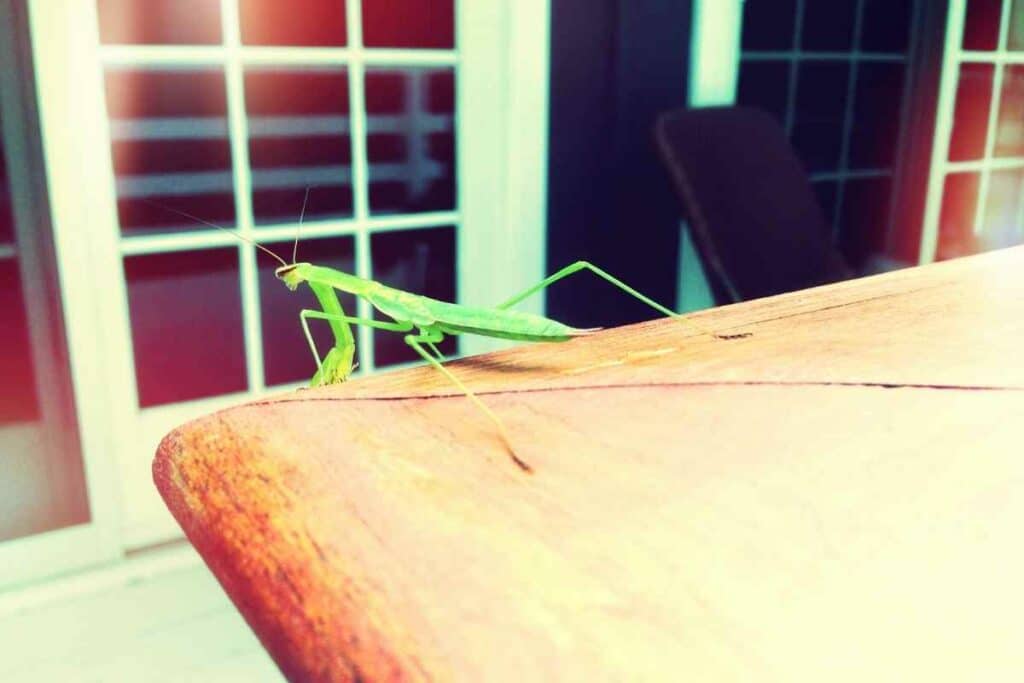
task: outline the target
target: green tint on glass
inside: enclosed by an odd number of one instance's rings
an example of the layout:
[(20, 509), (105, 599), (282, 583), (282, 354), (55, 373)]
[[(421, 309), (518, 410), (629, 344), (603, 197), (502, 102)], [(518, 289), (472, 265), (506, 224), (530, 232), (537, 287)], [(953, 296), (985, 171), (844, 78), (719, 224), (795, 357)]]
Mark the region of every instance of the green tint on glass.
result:
[(453, 210), (456, 202), (455, 107), (455, 78), (453, 69), (425, 67), (368, 68), (365, 78), (367, 115), (367, 148), (370, 210), (376, 214), (385, 214)]
[(1024, 65), (1005, 65), (999, 106), (994, 153), (995, 157), (1024, 157)]
[(949, 161), (962, 161), (982, 158), (984, 154), (990, 102), (992, 94), (994, 68), (992, 64), (965, 63), (960, 66), (959, 82), (957, 88), (949, 150)]
[(139, 402), (142, 408), (246, 390), (247, 384), (237, 248), (126, 256), (124, 263)]
[(974, 225), (977, 204), (980, 173), (951, 173), (946, 175), (944, 185), (939, 224), (938, 244), (936, 258), (942, 260), (967, 255), (978, 251), (975, 244)]
[(347, 45), (346, 0), (304, 0), (300, 4), (289, 0), (239, 0), (239, 11), (241, 39), (245, 45), (324, 47), (342, 47)]
[(213, 0), (96, 0), (101, 44), (185, 44), (206, 45), (221, 43), (221, 26), (220, 3)]
[[(456, 232), (454, 227), (434, 228), (381, 232), (371, 235), (372, 278), (386, 284), (412, 293), (450, 302), (456, 301)], [(402, 333), (373, 331), (375, 363), (379, 368), (403, 362), (420, 360), (419, 356), (404, 343)], [(448, 337), (439, 347), (443, 354), (450, 355), (458, 352), (455, 337)], [(379, 313), (377, 319), (384, 319)]]
[[(296, 291), (291, 291), (273, 273), (280, 264), (262, 251), (257, 253), (264, 362), (264, 381), (267, 386), (308, 381), (316, 371), (316, 364), (302, 330), (299, 314), (303, 308), (321, 310), (320, 305), (308, 286), (303, 285)], [(355, 245), (352, 236), (302, 240), (299, 245), (298, 261), (306, 261), (350, 273), (355, 272)], [(325, 356), (334, 343), (327, 321), (310, 319), (309, 325), (321, 357)], [(293, 241), (262, 243), (287, 261), (291, 261)], [(339, 298), (347, 315), (358, 315), (354, 296), (338, 292)]]
[(253, 216), (257, 224), (297, 221), (307, 187), (311, 189), (306, 218), (347, 218), (353, 216), (353, 204), (348, 73), (345, 67), (327, 67), (282, 67), (250, 69), (245, 72), (245, 94), (252, 186)]
[(227, 226), (235, 224), (235, 212), (224, 75), (221, 68), (188, 67), (179, 69), (111, 68), (106, 71), (106, 91), (120, 226), (125, 235), (159, 232), (193, 231), (200, 228), (197, 223), (160, 207), (166, 206), (198, 216), (208, 221)]
[(1009, 17), (1010, 24), (1008, 28), (1007, 43), (1007, 50), (1018, 51), (1024, 50), (1024, 0), (1012, 0), (1011, 10)]

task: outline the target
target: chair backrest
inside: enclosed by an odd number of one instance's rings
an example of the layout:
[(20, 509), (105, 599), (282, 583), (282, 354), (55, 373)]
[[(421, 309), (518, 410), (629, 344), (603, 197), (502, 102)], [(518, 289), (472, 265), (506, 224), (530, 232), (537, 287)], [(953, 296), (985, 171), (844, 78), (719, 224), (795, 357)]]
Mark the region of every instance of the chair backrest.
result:
[(717, 107), (674, 111), (663, 114), (655, 124), (655, 138), (689, 222), (693, 238), (708, 274), (717, 300), (745, 300), (846, 279), (854, 274), (831, 241), (828, 228), (805, 173), (780, 125), (766, 112), (746, 107)]

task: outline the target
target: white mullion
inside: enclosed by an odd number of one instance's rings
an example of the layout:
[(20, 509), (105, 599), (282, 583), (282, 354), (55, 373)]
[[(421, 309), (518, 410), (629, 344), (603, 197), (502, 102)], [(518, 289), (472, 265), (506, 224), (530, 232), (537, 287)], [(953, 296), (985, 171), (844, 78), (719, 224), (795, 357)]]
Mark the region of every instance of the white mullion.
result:
[[(352, 187), (354, 210), (356, 275), (369, 280), (372, 276), (369, 233), (367, 223), (369, 216), (368, 183), (369, 183), (366, 134), (367, 127), (364, 84), (365, 76), (364, 59), (365, 55), (362, 46), (361, 1), (349, 0), (346, 4), (346, 19), (351, 60), (349, 66), (349, 99), (351, 131), (350, 135), (352, 154)], [(361, 324), (356, 331), (360, 365), (366, 372), (372, 372), (375, 368), (372, 328)], [(365, 300), (357, 298), (357, 316), (366, 319), (372, 318), (373, 311)]]
[[(799, 58), (791, 58), (789, 62), (789, 78), (784, 126), (787, 137), (792, 137), (795, 118), (796, 101), (798, 84), (798, 75), (800, 62)], [(801, 46), (805, 0), (797, 0), (794, 21), (794, 33), (792, 45), (792, 54), (798, 54)]]
[(17, 257), (17, 252), (16, 247), (12, 244), (0, 244), (0, 259), (8, 259)]
[(1021, 64), (1024, 64), (1024, 51), (1017, 50), (1011, 51), (1004, 50), (995, 52), (975, 51), (961, 51), (961, 61), (971, 63)]
[[(221, 0), (221, 10), (225, 57), (224, 65), (227, 88), (227, 107), (230, 149), (232, 158), (236, 221), (239, 234), (248, 241), (254, 239), (251, 193), (251, 178), (248, 155), (248, 135), (244, 94), (244, 74), (240, 51), (240, 30), (238, 8), (238, 0)], [(264, 371), (257, 269), (255, 249), (249, 243), (239, 243), (237, 247), (239, 256), (239, 281), (243, 313), (243, 326), (248, 386), (249, 391), (262, 391), (264, 387)]]
[(947, 18), (946, 32), (934, 134), (921, 242), (918, 258), (919, 265), (934, 260), (938, 244), (939, 222), (946, 171), (954, 165), (948, 161), (956, 91), (959, 80), (960, 39), (964, 28), (966, 0), (950, 0)]
[(1018, 169), (1024, 167), (1024, 157), (1005, 157), (988, 160), (983, 159), (949, 162), (945, 163), (946, 172), (980, 171), (986, 168), (993, 170), (1009, 170)]
[[(980, 234), (983, 228), (988, 205), (989, 186), (991, 181), (992, 166), (990, 162), (994, 152), (997, 134), (998, 117), (1000, 107), (1004, 74), (1007, 67), (1004, 63), (995, 63), (992, 92), (989, 103), (989, 110), (987, 120), (985, 147), (983, 158), (984, 163), (979, 181), (973, 229), (975, 235)], [(1010, 11), (1010, 0), (1002, 0), (997, 54), (1004, 54), (1006, 49)]]
[[(850, 54), (848, 79), (846, 93), (840, 153), (838, 168), (840, 174), (846, 175), (849, 163), (850, 142), (853, 126), (853, 104), (856, 93), (856, 89), (859, 67), (857, 59), (853, 57), (856, 53)], [(843, 213), (843, 203), (845, 198), (846, 178), (837, 185), (835, 209), (832, 218), (832, 236), (834, 241), (838, 238), (840, 221), (840, 217)], [(855, 21), (853, 29), (852, 43), (855, 48), (859, 46), (862, 29), (864, 9), (864, 0), (858, 0), (855, 12)]]
[[(303, 66), (346, 64), (352, 57), (352, 50), (348, 47), (264, 46), (244, 46), (237, 40), (232, 43), (223, 45), (104, 45), (99, 48), (102, 63), (107, 66), (141, 65), (162, 66), (219, 65), (225, 61), (227, 52), (235, 53), (245, 65)], [(423, 49), (359, 48), (363, 63), (378, 66), (451, 66), (457, 63), (457, 56), (454, 50), (436, 49)], [(239, 32), (224, 23), (225, 36)]]

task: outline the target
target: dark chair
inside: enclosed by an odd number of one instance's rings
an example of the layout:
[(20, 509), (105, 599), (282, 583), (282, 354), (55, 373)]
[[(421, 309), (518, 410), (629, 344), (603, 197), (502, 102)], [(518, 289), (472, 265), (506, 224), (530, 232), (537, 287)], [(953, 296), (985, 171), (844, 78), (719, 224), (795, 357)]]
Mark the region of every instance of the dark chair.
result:
[(805, 172), (779, 124), (768, 113), (745, 107), (719, 107), (673, 111), (661, 115), (655, 126), (655, 136), (661, 154), (667, 166), (717, 303), (750, 299), (851, 278), (855, 274), (829, 239), (829, 230)]

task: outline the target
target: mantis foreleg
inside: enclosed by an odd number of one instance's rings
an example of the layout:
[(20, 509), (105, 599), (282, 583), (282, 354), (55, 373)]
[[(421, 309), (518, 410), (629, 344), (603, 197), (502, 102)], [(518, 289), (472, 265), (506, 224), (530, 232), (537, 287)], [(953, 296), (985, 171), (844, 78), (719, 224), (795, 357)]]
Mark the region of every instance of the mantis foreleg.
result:
[(644, 295), (600, 268), (586, 261), (577, 261), (549, 276), (539, 283), (516, 295), (497, 306), (498, 309), (506, 309), (527, 298), (533, 294), (567, 277), (583, 270), (588, 270), (630, 295), (665, 315), (679, 320), (691, 326), (702, 333), (717, 337), (719, 336)]
[(300, 313), (300, 320), (308, 343), (316, 361), (318, 370), (311, 381), (312, 386), (344, 381), (351, 372), (355, 348), (355, 343), (350, 334), (342, 337), (330, 351), (326, 359), (321, 359), (309, 328), (308, 319), (313, 318), (346, 325), (353, 324), (367, 325), (374, 328), (398, 332), (407, 332), (413, 329), (412, 323), (394, 323), (367, 319), (341, 314), (330, 314), (311, 309), (303, 309)]
[(532, 468), (515, 454), (507, 431), (501, 419), (474, 393), (445, 366), (423, 348), (423, 344), (430, 346), (442, 358), (434, 345), (443, 340), (444, 336), (440, 330), (428, 328), (421, 328), (419, 335), (408, 335), (404, 337), (405, 343), (415, 350), (422, 358), (443, 374), (471, 400), (496, 426), (508, 450), (509, 455), (516, 464), (525, 471), (530, 472)]

